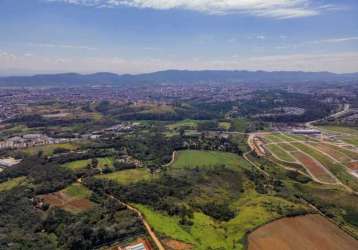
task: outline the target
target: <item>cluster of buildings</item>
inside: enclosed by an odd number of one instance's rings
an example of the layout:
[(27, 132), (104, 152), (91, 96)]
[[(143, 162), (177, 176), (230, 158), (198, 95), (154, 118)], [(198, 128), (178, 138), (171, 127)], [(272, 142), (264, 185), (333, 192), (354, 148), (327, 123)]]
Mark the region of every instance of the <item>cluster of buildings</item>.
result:
[(64, 138), (53, 138), (46, 136), (48, 135), (40, 134), (25, 134), (27, 135), (17, 136), (11, 137), (3, 141), (0, 141), (0, 149), (14, 149), (31, 147), (41, 145), (42, 145), (65, 143), (71, 140), (70, 139)]

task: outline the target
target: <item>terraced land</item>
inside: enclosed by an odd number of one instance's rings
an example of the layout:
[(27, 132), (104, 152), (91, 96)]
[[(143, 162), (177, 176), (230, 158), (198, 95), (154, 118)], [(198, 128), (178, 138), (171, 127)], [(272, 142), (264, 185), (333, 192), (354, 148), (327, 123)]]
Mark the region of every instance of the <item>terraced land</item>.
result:
[(297, 148), (296, 148), (290, 144), (288, 143), (279, 143), (278, 145), (283, 149), (289, 152), (292, 152), (297, 151)]
[(285, 151), (285, 150), (281, 148), (281, 144), (269, 144), (266, 146), (273, 155), (277, 158), (284, 161), (291, 162), (296, 162), (296, 160), (290, 155), (291, 154)]
[(358, 158), (358, 153), (341, 146), (340, 144), (335, 144), (332, 142), (323, 142), (318, 140), (318, 139), (307, 136), (296, 135), (280, 133), (275, 133), (271, 134), (263, 135), (267, 143), (265, 146), (277, 160), (289, 162), (298, 162), (307, 169), (312, 177), (323, 183), (338, 184), (343, 183), (347, 189), (358, 191), (357, 171), (356, 167)]
[(340, 138), (343, 142), (356, 146), (358, 146), (358, 129), (353, 127), (349, 127), (333, 126), (319, 126), (319, 127), (322, 131), (332, 133), (336, 135), (339, 140)]
[(314, 159), (312, 158), (308, 155), (302, 152), (298, 151), (292, 153), (296, 158), (298, 161), (302, 163), (302, 165), (306, 167), (306, 168), (312, 176), (316, 178), (320, 181), (327, 183), (336, 183), (336, 181), (321, 164)]

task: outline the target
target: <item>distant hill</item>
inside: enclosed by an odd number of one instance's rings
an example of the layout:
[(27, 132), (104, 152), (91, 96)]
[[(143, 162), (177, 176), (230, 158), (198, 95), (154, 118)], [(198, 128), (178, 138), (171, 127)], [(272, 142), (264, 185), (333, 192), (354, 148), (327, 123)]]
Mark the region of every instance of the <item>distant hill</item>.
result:
[(46, 86), (50, 87), (63, 86), (80, 86), (103, 85), (114, 85), (112, 86), (131, 84), (169, 83), (176, 84), (211, 83), (259, 83), (272, 84), (295, 83), (303, 83), (307, 82), (316, 83), (358, 83), (358, 73), (346, 74), (338, 74), (327, 72), (312, 72), (290, 71), (278, 71), (274, 72), (260, 71), (235, 71), (213, 70), (196, 71), (180, 70), (168, 70), (151, 73), (132, 75), (128, 74), (122, 75), (104, 72), (86, 75), (73, 73), (36, 75), (32, 76), (20, 76), (0, 77), (0, 86)]

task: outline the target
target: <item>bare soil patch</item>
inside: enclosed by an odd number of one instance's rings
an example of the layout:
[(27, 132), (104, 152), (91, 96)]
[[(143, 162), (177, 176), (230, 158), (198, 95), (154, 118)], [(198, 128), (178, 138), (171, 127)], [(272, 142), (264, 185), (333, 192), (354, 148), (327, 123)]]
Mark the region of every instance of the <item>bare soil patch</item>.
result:
[(51, 206), (61, 208), (70, 212), (81, 212), (89, 209), (93, 207), (94, 204), (87, 199), (83, 198), (74, 198), (67, 195), (60, 191), (60, 192), (53, 193), (39, 196), (43, 201)]
[(171, 239), (167, 239), (162, 241), (166, 248), (173, 250), (190, 250), (192, 249), (192, 245), (179, 241)]
[(308, 215), (304, 216), (280, 219), (259, 228), (249, 235), (248, 239), (249, 243), (248, 250), (299, 250), (306, 249), (343, 250), (353, 250), (358, 249), (358, 241), (347, 234), (334, 224), (329, 221), (325, 218), (319, 215)]
[(349, 169), (353, 170), (354, 171), (358, 171), (358, 160), (357, 162), (353, 162), (348, 165)]

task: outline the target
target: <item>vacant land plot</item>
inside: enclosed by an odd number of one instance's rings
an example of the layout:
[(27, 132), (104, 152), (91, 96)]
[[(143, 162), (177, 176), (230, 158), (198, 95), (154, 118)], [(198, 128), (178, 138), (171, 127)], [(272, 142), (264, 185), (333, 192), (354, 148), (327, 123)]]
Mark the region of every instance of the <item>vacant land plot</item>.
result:
[(286, 161), (289, 162), (296, 162), (294, 158), (288, 153), (284, 150), (277, 144), (268, 144), (266, 146), (273, 155), (280, 160)]
[(313, 249), (317, 249), (334, 250), (338, 249), (343, 250), (351, 250), (358, 249), (358, 241), (353, 238), (323, 217), (319, 215), (309, 215), (297, 217), (281, 219), (259, 228), (249, 235), (249, 250), (290, 250)]
[(143, 168), (138, 168), (140, 169), (132, 169), (114, 172), (109, 174), (98, 176), (98, 178), (102, 178), (111, 180), (116, 182), (121, 185), (127, 185), (135, 183), (141, 181), (149, 180), (155, 177), (155, 175), (151, 174), (148, 170)]
[(46, 203), (50, 205), (50, 206), (54, 206), (65, 210), (73, 213), (77, 213), (82, 212), (89, 209), (93, 207), (94, 203), (88, 200), (92, 192), (82, 185), (78, 183), (75, 184), (73, 184), (65, 189), (58, 192), (53, 193), (39, 196), (44, 200), (45, 204)]
[(62, 144), (54, 144), (39, 146), (28, 148), (24, 150), (24, 152), (30, 155), (35, 155), (39, 153), (40, 151), (43, 152), (44, 155), (51, 156), (56, 148), (61, 148), (71, 150), (73, 150), (77, 148), (76, 145), (69, 143), (66, 143)]
[(247, 162), (237, 155), (231, 153), (227, 153), (214, 151), (204, 151), (186, 150), (177, 152), (176, 159), (171, 166), (173, 168), (186, 168), (203, 167), (207, 167), (219, 165), (223, 165), (235, 167), (240, 165), (241, 166), (248, 166)]
[(301, 162), (303, 166), (307, 168), (310, 173), (316, 178), (321, 181), (330, 183), (334, 183), (336, 182), (334, 178), (328, 173), (327, 172), (324, 167), (309, 156), (299, 151), (295, 152), (291, 152), (296, 158), (297, 160)]
[(9, 180), (5, 182), (0, 183), (0, 192), (6, 191), (16, 187), (22, 184), (26, 181), (26, 178), (24, 177), (18, 177)]

